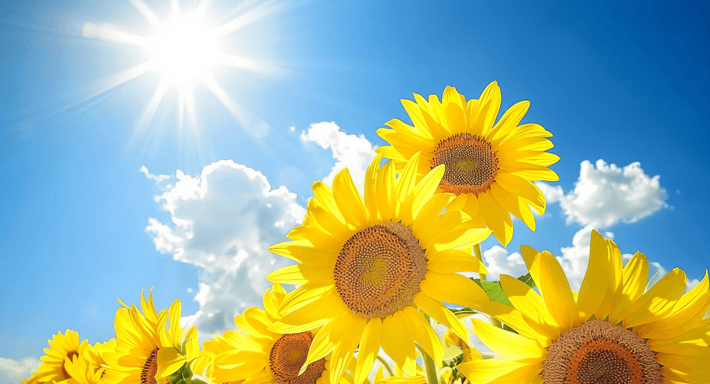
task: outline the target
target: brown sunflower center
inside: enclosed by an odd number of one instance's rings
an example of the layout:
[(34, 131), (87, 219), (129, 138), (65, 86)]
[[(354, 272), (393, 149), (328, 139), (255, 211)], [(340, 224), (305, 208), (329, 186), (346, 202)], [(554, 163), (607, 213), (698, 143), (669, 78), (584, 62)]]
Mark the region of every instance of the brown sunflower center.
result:
[(467, 133), (458, 133), (440, 141), (435, 150), (430, 165), (432, 169), (441, 164), (445, 164), (445, 171), (440, 186), (444, 191), (457, 194), (472, 193), (477, 194), (487, 191), (495, 180), (498, 169), (498, 159), (490, 143), (481, 137)]
[(157, 356), (159, 348), (155, 347), (151, 352), (145, 362), (141, 371), (141, 384), (157, 384), (157, 380), (155, 378), (157, 371)]
[(419, 292), (419, 285), (425, 274), (427, 261), (424, 250), (420, 246), (411, 229), (399, 223), (386, 222), (363, 228), (347, 240), (341, 249), (336, 262), (334, 271), (336, 291), (349, 309), (362, 318), (386, 317), (412, 303), (413, 296)]
[[(66, 357), (68, 357), (70, 361), (73, 361), (74, 357), (79, 355), (77, 351), (69, 351), (68, 353), (67, 351)], [(65, 379), (69, 379), (71, 377), (69, 373), (66, 370), (65, 365), (64, 367), (65, 362), (62, 362), (62, 375), (63, 373)]]
[(302, 332), (304, 333), (282, 335), (274, 344), (270, 352), (269, 364), (273, 375), (273, 382), (277, 384), (314, 384), (321, 376), (325, 368), (325, 359), (319, 360), (308, 365), (306, 370), (301, 376), (297, 375), (306, 360), (311, 343), (313, 339), (311, 332)]
[(545, 384), (659, 384), (663, 381), (655, 354), (640, 337), (630, 330), (602, 321), (594, 320), (580, 324), (561, 335), (559, 339), (549, 347), (542, 374)]

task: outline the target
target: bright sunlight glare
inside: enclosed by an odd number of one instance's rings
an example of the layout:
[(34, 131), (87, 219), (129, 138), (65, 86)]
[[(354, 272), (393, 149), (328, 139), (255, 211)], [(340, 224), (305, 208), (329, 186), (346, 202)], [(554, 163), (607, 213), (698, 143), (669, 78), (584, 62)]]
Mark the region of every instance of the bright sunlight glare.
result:
[(102, 87), (93, 97), (106, 92), (115, 87), (149, 72), (155, 72), (161, 76), (161, 80), (138, 122), (138, 128), (143, 129), (150, 125), (160, 105), (168, 92), (174, 90), (178, 97), (178, 123), (181, 130), (186, 119), (192, 126), (196, 126), (194, 86), (200, 85), (209, 89), (226, 108), (242, 125), (251, 128), (252, 134), (259, 136), (265, 134), (263, 129), (253, 129), (263, 123), (260, 119), (251, 117), (229, 98), (212, 74), (216, 67), (231, 67), (254, 71), (262, 71), (269, 66), (249, 58), (226, 53), (222, 51), (219, 41), (231, 33), (266, 16), (279, 9), (283, 4), (276, 0), (271, 0), (256, 6), (242, 13), (235, 18), (219, 25), (207, 25), (204, 21), (208, 0), (201, 0), (194, 9), (187, 12), (181, 10), (178, 0), (170, 0), (170, 16), (164, 20), (157, 16), (151, 8), (141, 0), (129, 0), (155, 31), (149, 36), (142, 36), (123, 31), (108, 24), (85, 23), (81, 31), (86, 38), (97, 38), (113, 43), (136, 46), (145, 50), (149, 57), (147, 61), (120, 73), (107, 87)]
[(207, 30), (194, 20), (177, 18), (165, 25), (157, 35), (152, 38), (148, 48), (154, 61), (161, 72), (165, 75), (171, 76), (177, 82), (191, 81), (197, 75), (207, 72), (214, 65), (219, 53), (217, 43)]

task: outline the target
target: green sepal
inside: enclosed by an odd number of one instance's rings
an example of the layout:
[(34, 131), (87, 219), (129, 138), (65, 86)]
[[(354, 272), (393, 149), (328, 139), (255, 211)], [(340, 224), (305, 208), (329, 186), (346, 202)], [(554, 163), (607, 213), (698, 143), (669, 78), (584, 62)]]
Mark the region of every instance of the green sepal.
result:
[[(503, 290), (500, 281), (482, 281), (478, 279), (471, 278), (474, 282), (480, 286), (486, 293), (491, 301), (497, 302), (509, 306), (513, 306), (512, 304)], [(518, 281), (519, 280), (532, 288), (535, 288), (535, 283), (530, 274), (528, 274), (518, 277)]]

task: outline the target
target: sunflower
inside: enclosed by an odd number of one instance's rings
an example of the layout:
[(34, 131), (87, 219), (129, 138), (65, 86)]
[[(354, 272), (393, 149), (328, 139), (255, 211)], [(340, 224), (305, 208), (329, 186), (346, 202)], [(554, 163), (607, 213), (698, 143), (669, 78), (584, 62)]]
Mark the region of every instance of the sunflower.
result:
[(39, 383), (58, 382), (68, 379), (71, 377), (66, 368), (66, 362), (75, 360), (80, 356), (84, 356), (90, 347), (87, 340), (83, 340), (80, 344), (78, 332), (70, 330), (66, 330), (64, 334), (60, 333), (53, 335), (53, 339), (48, 341), (50, 348), (44, 349), (46, 355), (39, 358), (43, 363), (38, 367), (38, 371), (33, 374), (32, 379)]
[(104, 375), (105, 368), (96, 365), (90, 360), (81, 356), (70, 361), (69, 357), (65, 357), (65, 368), (71, 377), (61, 381), (55, 381), (54, 384), (100, 384)]
[[(213, 340), (205, 342), (204, 350), (212, 356), (211, 372), (208, 376), (212, 382), (220, 383), (271, 384), (329, 384), (331, 362), (329, 356), (310, 363), (301, 372), (315, 333), (308, 331), (292, 334), (285, 334), (269, 331), (268, 327), (280, 318), (278, 309), (287, 294), (280, 284), (274, 284), (271, 289), (266, 291), (263, 298), (264, 309), (258, 308), (249, 308), (235, 318), (235, 323), (242, 332), (230, 330), (221, 335), (213, 335)], [(350, 376), (344, 376), (339, 382), (343, 384), (352, 383)]]
[[(168, 377), (180, 369), (186, 362), (190, 362), (199, 352), (199, 346), (196, 329), (192, 327), (187, 331), (180, 327), (181, 306), (179, 299), (174, 302), (168, 310), (163, 310), (157, 313), (152, 299), (152, 289), (147, 302), (142, 291), (141, 296), (141, 304), (142, 312), (134, 305), (129, 307), (119, 300), (124, 307), (117, 310), (114, 323), (116, 331), (117, 344), (114, 352), (107, 352), (102, 355), (109, 367), (106, 371), (105, 378), (107, 382), (119, 384), (152, 384), (169, 382)], [(168, 319), (171, 326), (166, 330)]]
[(579, 293), (571, 291), (564, 273), (556, 258), (546, 251), (539, 253), (529, 246), (521, 247), (522, 254), (541, 295), (511, 276), (501, 275), (502, 286), (514, 308), (495, 303), (487, 303), (481, 307), (518, 332), (509, 332), (477, 320), (472, 321), (475, 332), (490, 349), (504, 358), (473, 361), (459, 365), (458, 369), (473, 383), (531, 383), (535, 384), (602, 383), (653, 384), (708, 383), (710, 378), (710, 318), (703, 319), (710, 304), (710, 296), (707, 271), (703, 280), (685, 295), (686, 275), (676, 267), (645, 292), (649, 269), (646, 257), (638, 251), (622, 269), (622, 258), (617, 246), (594, 231), (591, 237), (589, 264)]
[(538, 124), (519, 124), (529, 107), (529, 101), (520, 101), (506, 111), (498, 122), (494, 124), (501, 104), (501, 95), (496, 81), (488, 85), (479, 99), (466, 100), (454, 87), (447, 86), (440, 101), (436, 95), (431, 95), (428, 101), (418, 94), (414, 94), (415, 101), (402, 100), (403, 105), (414, 125), (410, 126), (397, 118), (385, 123), (392, 129), (382, 128), (376, 132), (391, 145), (379, 147), (376, 151), (395, 162), (397, 171), (401, 171), (416, 152), (421, 152), (416, 169), (421, 176), (440, 164), (447, 166), (438, 191), (454, 193), (458, 196), (453, 206), (463, 210), (472, 217), (492, 230), (496, 238), (505, 246), (512, 238), (513, 226), (510, 213), (524, 222), (531, 230), (535, 231), (535, 222), (530, 205), (541, 215), (545, 212), (546, 203), (543, 194), (531, 181), (539, 180), (558, 181), (558, 175), (547, 167), (557, 162), (560, 157), (545, 151), (554, 147), (547, 138), (553, 135)]
[[(212, 356), (212, 363), (209, 370), (208, 378), (214, 383), (277, 384), (328, 384), (330, 375), (330, 357), (328, 356), (309, 364), (301, 371), (313, 339), (314, 333), (309, 331), (292, 334), (284, 334), (267, 330), (267, 328), (281, 317), (278, 310), (287, 293), (280, 284), (275, 284), (264, 293), (264, 308), (248, 308), (240, 315), (235, 318), (234, 322), (241, 331), (227, 331), (221, 335), (213, 335), (213, 340), (205, 342), (204, 351)], [(339, 383), (352, 383), (350, 376), (344, 376)]]
[(364, 202), (355, 186), (346, 167), (334, 177), (332, 189), (319, 180), (313, 184), (314, 198), (309, 200), (303, 224), (293, 229), (287, 236), (293, 240), (272, 246), (269, 250), (300, 263), (272, 272), (267, 278), (274, 283), (301, 285), (286, 297), (280, 309), (284, 316), (268, 328), (271, 332), (298, 333), (322, 327), (315, 335), (305, 364), (313, 363), (332, 353), (330, 381), (336, 383), (360, 344), (354, 377), (356, 384), (361, 384), (368, 376), (380, 346), (408, 376), (415, 373), (415, 340), (436, 362), (441, 360), (443, 351), (440, 341), (419, 308), (437, 321), (454, 329), (463, 337), (466, 331), (449, 309), (441, 302), (470, 306), (488, 298), (479, 285), (455, 272), (485, 272), (485, 268), (470, 252), (470, 247), (490, 235), (488, 228), (474, 228), (469, 216), (460, 211), (440, 213), (455, 197), (452, 193), (435, 194), (444, 171), (444, 166), (439, 166), (418, 181), (416, 170), (419, 155), (415, 154), (397, 178), (394, 163), (390, 161), (380, 168), (381, 155), (375, 158), (366, 172)]

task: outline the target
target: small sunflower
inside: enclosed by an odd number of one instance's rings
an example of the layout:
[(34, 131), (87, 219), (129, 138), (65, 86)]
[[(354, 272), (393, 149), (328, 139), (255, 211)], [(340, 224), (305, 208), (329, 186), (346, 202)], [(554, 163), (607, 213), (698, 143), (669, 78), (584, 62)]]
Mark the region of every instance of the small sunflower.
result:
[[(199, 355), (199, 346), (196, 329), (192, 327), (187, 331), (180, 327), (181, 306), (179, 300), (174, 301), (168, 310), (156, 311), (152, 298), (152, 289), (147, 303), (144, 296), (141, 292), (141, 304), (142, 312), (134, 305), (129, 307), (119, 300), (124, 307), (117, 310), (114, 323), (116, 331), (117, 344), (114, 352), (107, 352), (102, 355), (109, 367), (106, 371), (105, 378), (106, 382), (121, 384), (146, 384), (169, 383), (169, 377), (187, 363)], [(166, 330), (168, 319), (171, 326)]]
[(90, 360), (81, 356), (71, 361), (67, 356), (65, 359), (65, 368), (71, 377), (61, 381), (55, 381), (54, 384), (100, 384), (104, 376), (104, 372), (105, 368), (96, 365)]
[(473, 383), (589, 384), (594, 383), (657, 384), (708, 383), (710, 379), (710, 318), (702, 319), (710, 305), (710, 295), (707, 271), (703, 280), (685, 295), (686, 274), (677, 267), (646, 291), (649, 267), (645, 256), (637, 251), (624, 268), (618, 246), (595, 231), (592, 235), (588, 268), (579, 293), (571, 291), (564, 273), (556, 258), (546, 251), (539, 253), (529, 246), (520, 247), (526, 264), (541, 294), (514, 278), (501, 274), (501, 284), (514, 308), (496, 303), (483, 304), (482, 308), (519, 332), (509, 332), (477, 320), (473, 320), (474, 331), (490, 349), (504, 357), (500, 359), (473, 361), (459, 365), (458, 369)]
[(558, 181), (558, 175), (547, 167), (559, 161), (559, 156), (545, 152), (554, 146), (547, 138), (553, 135), (538, 124), (519, 124), (529, 107), (529, 101), (520, 101), (506, 111), (498, 122), (494, 123), (500, 108), (501, 94), (498, 85), (494, 80), (484, 91), (479, 99), (466, 100), (454, 87), (447, 86), (440, 101), (436, 95), (431, 95), (428, 101), (418, 94), (414, 94), (415, 101), (402, 99), (402, 103), (413, 123), (413, 127), (396, 118), (386, 123), (391, 129), (381, 128), (376, 133), (391, 145), (377, 148), (377, 152), (395, 161), (397, 171), (401, 170), (416, 153), (421, 152), (417, 166), (418, 174), (423, 175), (440, 164), (447, 165), (438, 191), (454, 193), (458, 196), (452, 206), (457, 207), (491, 229), (496, 238), (505, 246), (512, 238), (513, 226), (510, 213), (524, 222), (530, 229), (535, 230), (535, 222), (530, 205), (540, 214), (544, 214), (546, 203), (543, 194), (531, 181), (539, 180)]
[[(266, 330), (270, 325), (280, 318), (278, 309), (287, 294), (279, 284), (274, 284), (270, 291), (265, 292), (263, 300), (264, 308), (249, 308), (235, 318), (235, 323), (243, 333), (232, 330), (227, 331), (222, 335), (213, 335), (213, 340), (205, 342), (204, 350), (212, 356), (211, 372), (207, 375), (211, 381), (217, 383), (272, 384), (328, 384), (330, 362), (328, 356), (309, 364), (301, 374), (300, 371), (305, 361), (314, 336), (314, 332), (308, 331), (295, 334), (283, 334)], [(351, 379), (343, 377), (341, 383), (352, 383)]]
[(415, 374), (415, 340), (436, 361), (441, 361), (443, 350), (439, 339), (420, 309), (440, 323), (454, 329), (463, 338), (467, 332), (443, 302), (472, 306), (488, 298), (478, 285), (456, 272), (485, 272), (485, 268), (470, 252), (471, 246), (480, 242), (490, 234), (489, 229), (474, 227), (469, 216), (460, 211), (441, 212), (456, 196), (448, 193), (435, 194), (444, 171), (444, 166), (438, 166), (418, 181), (416, 170), (419, 155), (415, 154), (397, 178), (394, 163), (390, 161), (380, 168), (381, 155), (375, 158), (366, 172), (364, 202), (355, 186), (346, 167), (334, 177), (332, 189), (319, 180), (313, 184), (314, 198), (309, 200), (303, 224), (293, 229), (287, 236), (293, 240), (272, 246), (269, 250), (300, 263), (274, 271), (267, 278), (274, 283), (301, 285), (286, 297), (280, 309), (284, 316), (268, 328), (271, 332), (298, 333), (322, 327), (315, 335), (305, 364), (314, 363), (331, 353), (330, 382), (336, 382), (360, 345), (354, 377), (356, 384), (362, 384), (368, 376), (380, 347), (410, 376)]
[(80, 356), (84, 356), (90, 347), (87, 340), (83, 340), (80, 344), (78, 332), (70, 330), (66, 330), (64, 334), (60, 333), (53, 335), (53, 339), (48, 341), (50, 348), (44, 349), (46, 355), (39, 358), (43, 362), (38, 368), (38, 372), (34, 373), (32, 377), (36, 382), (41, 383), (61, 382), (71, 377), (66, 368), (66, 362), (75, 360)]

